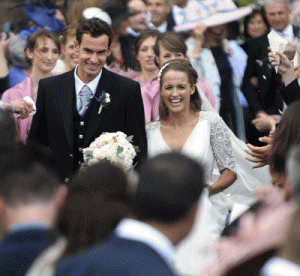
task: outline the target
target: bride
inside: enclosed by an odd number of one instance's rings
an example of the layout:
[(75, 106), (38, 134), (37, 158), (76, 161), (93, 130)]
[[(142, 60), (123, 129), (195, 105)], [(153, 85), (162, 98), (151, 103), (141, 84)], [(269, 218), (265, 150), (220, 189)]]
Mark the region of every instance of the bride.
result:
[[(205, 178), (207, 189), (199, 202), (199, 214), (193, 232), (177, 251), (177, 268), (183, 273), (195, 272), (195, 269), (203, 269), (207, 260), (200, 251), (202, 245), (217, 238), (225, 225), (226, 215), (228, 211), (228, 205), (224, 190), (228, 191), (237, 178), (237, 167), (235, 161), (235, 155), (231, 143), (232, 140), (235, 145), (235, 151), (240, 145), (232, 137), (233, 135), (218, 114), (213, 111), (201, 111), (201, 100), (196, 86), (198, 75), (187, 60), (173, 60), (163, 65), (158, 76), (161, 93), (159, 113), (160, 120), (151, 123), (146, 126), (148, 145), (148, 156), (152, 157), (165, 152), (172, 151), (178, 151), (202, 163), (205, 169)], [(244, 180), (245, 176), (239, 177), (239, 181)], [(217, 167), (219, 172), (218, 176), (214, 169)], [(252, 180), (249, 176), (248, 180)]]
[[(175, 60), (167, 63), (161, 68), (159, 76), (159, 83), (161, 91), (160, 112), (160, 120), (149, 124), (146, 127), (148, 142), (148, 156), (152, 157), (161, 153), (174, 150), (179, 151), (201, 162), (205, 167), (205, 179), (209, 195), (212, 196), (216, 195), (233, 184), (236, 179), (236, 169), (230, 137), (227, 128), (221, 118), (216, 112), (210, 111), (201, 111), (201, 100), (196, 86), (198, 75), (187, 60)], [(219, 178), (212, 184), (214, 162), (216, 161), (220, 174)], [(219, 210), (224, 215), (223, 210)]]

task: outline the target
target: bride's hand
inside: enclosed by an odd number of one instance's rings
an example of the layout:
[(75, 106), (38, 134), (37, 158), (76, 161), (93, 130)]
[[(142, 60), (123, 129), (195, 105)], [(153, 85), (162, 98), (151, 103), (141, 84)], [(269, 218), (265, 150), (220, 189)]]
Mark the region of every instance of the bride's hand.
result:
[(220, 176), (212, 185), (208, 187), (209, 195), (210, 196), (214, 195), (222, 191), (227, 188), (233, 184), (237, 177), (236, 173), (226, 168), (227, 169), (223, 169), (220, 173)]

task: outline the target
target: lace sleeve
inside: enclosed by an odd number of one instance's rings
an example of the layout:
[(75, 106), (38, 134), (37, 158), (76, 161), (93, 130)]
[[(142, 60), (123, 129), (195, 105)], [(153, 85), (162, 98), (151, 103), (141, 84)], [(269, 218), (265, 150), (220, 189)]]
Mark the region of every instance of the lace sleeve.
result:
[(230, 135), (227, 127), (225, 123), (217, 113), (213, 112), (206, 112), (209, 117), (210, 124), (211, 128), (211, 134), (210, 139), (215, 158), (220, 172), (225, 169), (229, 169), (235, 173), (237, 172), (234, 155), (232, 147)]

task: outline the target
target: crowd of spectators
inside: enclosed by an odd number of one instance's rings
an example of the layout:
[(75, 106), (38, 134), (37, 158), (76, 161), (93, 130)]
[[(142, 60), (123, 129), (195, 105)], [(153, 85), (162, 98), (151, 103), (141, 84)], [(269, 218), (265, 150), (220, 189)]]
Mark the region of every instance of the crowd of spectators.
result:
[[(11, 28), (2, 33), (0, 40), (0, 238), (0, 275), (202, 275), (206, 276), (231, 275), (300, 275), (299, 234), (300, 140), (298, 115), (300, 104), (299, 66), (300, 62), (300, 1), (266, 0), (243, 8), (229, 0), (206, 1), (192, 0), (33, 0), (15, 7), (23, 15), (11, 22)], [(83, 161), (82, 148), (86, 140), (85, 133), (97, 128), (91, 117), (97, 113), (109, 113), (108, 130), (139, 132), (132, 140), (140, 143), (137, 168), (129, 172), (116, 165), (104, 160), (84, 170), (78, 169)], [(53, 118), (58, 106), (62, 109), (61, 117), (69, 132), (73, 131), (72, 154), (66, 153), (59, 145), (71, 139), (60, 133), (58, 115), (49, 129), (47, 116)], [(271, 31), (287, 41), (285, 51), (272, 52), (268, 35)], [(95, 87), (82, 115), (83, 101), (77, 91), (80, 85)], [(237, 185), (255, 180), (243, 174), (246, 170), (259, 179), (262, 173), (269, 183), (253, 182), (250, 189)], [(101, 100), (109, 86), (119, 88), (118, 96), (107, 101), (108, 107)], [(78, 96), (67, 106), (63, 104), (70, 92), (59, 91), (47, 96), (53, 90), (68, 89)], [(244, 202), (245, 212), (233, 219), (233, 212)], [(67, 119), (67, 108), (73, 111), (74, 126)], [(120, 113), (111, 115), (108, 108), (119, 108)], [(233, 200), (237, 194), (248, 201)], [(71, 167), (66, 163), (65, 154), (70, 160)], [(98, 50), (107, 43), (107, 50)], [(44, 145), (37, 143), (42, 136)], [(98, 25), (105, 30), (98, 33)], [(108, 86), (102, 78), (109, 79)], [(94, 108), (100, 102), (99, 111)]]

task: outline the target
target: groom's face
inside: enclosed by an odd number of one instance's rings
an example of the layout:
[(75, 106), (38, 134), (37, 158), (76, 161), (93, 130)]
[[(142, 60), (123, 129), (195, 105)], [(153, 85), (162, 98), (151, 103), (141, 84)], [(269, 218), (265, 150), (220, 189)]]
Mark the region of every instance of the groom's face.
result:
[(76, 49), (78, 52), (78, 56), (79, 61), (77, 70), (77, 74), (80, 79), (85, 83), (89, 83), (91, 81), (99, 74), (106, 62), (107, 57), (110, 55), (111, 49), (108, 45), (109, 44), (109, 40), (108, 36), (104, 34), (98, 37), (93, 37), (89, 34), (84, 33), (82, 36), (82, 40), (80, 45), (76, 44)]

